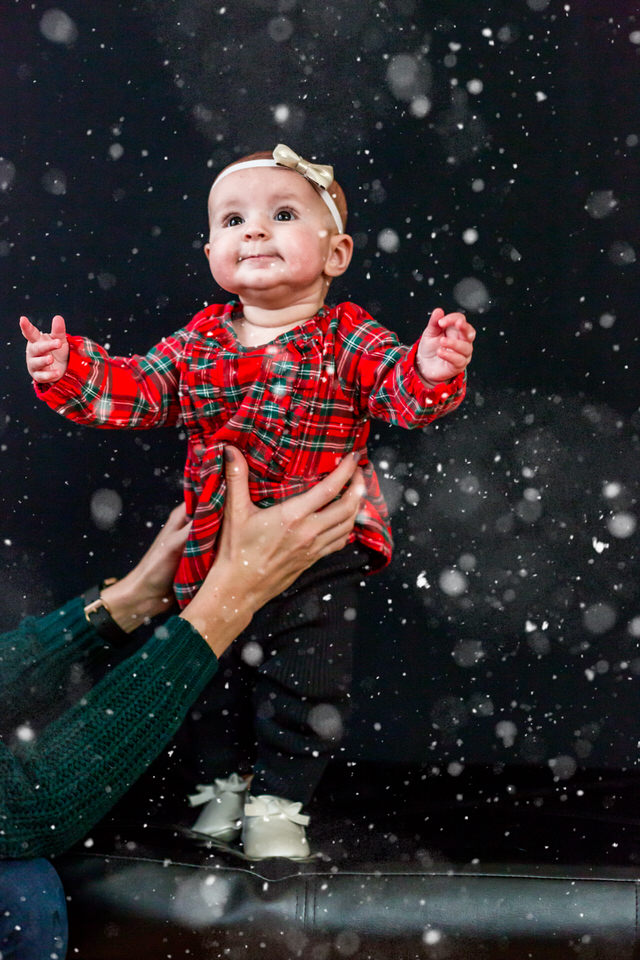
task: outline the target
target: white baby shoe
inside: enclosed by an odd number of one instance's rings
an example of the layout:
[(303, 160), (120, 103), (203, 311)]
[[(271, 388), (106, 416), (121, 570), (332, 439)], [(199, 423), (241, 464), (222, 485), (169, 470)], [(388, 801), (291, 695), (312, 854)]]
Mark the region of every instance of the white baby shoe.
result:
[(292, 859), (305, 859), (309, 857), (310, 851), (305, 829), (309, 822), (309, 816), (300, 813), (303, 804), (279, 797), (269, 795), (249, 796), (244, 807), (244, 817), (242, 827), (242, 841), (245, 855), (252, 859), (261, 859), (271, 857), (282, 857)]
[(235, 840), (240, 834), (242, 823), (244, 796), (249, 783), (234, 772), (227, 779), (217, 778), (213, 784), (197, 785), (198, 793), (188, 797), (192, 807), (206, 804), (194, 824), (193, 830), (224, 842)]

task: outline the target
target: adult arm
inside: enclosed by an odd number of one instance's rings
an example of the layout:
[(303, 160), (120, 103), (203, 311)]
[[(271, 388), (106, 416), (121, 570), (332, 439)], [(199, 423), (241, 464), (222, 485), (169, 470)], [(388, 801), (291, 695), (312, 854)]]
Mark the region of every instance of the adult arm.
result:
[[(84, 601), (80, 597), (70, 601), (58, 610), (45, 616), (25, 618), (17, 629), (0, 636), (0, 699), (3, 703), (0, 732), (16, 724), (27, 723), (38, 713), (39, 704), (61, 698), (69, 693), (74, 680), (81, 685), (84, 673), (113, 655), (113, 650), (92, 627), (84, 617)], [(148, 619), (169, 611), (174, 602), (172, 583), (190, 526), (186, 519), (185, 506), (181, 505), (175, 508), (143, 557), (127, 575), (102, 591), (101, 595), (116, 622), (125, 633), (130, 633)]]
[(12, 750), (0, 742), (0, 857), (30, 857), (59, 853), (81, 838), (99, 821), (162, 750), (217, 669), (217, 658), (249, 623), (254, 612), (289, 585), (305, 569), (322, 556), (344, 546), (355, 521), (362, 491), (360, 473), (339, 500), (334, 499), (356, 470), (356, 457), (345, 458), (335, 471), (308, 492), (264, 510), (255, 507), (249, 499), (246, 462), (238, 452), (229, 452), (233, 459), (226, 464), (228, 489), (220, 552), (198, 594), (178, 617), (171, 617), (141, 648), (106, 675), (84, 698), (44, 730), (36, 739), (20, 743)]

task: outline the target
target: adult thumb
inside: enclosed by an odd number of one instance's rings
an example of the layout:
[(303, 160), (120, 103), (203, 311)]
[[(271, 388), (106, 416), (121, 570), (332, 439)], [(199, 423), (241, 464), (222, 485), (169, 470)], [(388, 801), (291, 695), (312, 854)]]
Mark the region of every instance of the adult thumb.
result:
[(235, 447), (225, 446), (224, 451), (225, 477), (227, 485), (227, 491), (225, 505), (225, 512), (237, 513), (245, 513), (251, 504), (248, 482), (248, 468), (245, 458)]

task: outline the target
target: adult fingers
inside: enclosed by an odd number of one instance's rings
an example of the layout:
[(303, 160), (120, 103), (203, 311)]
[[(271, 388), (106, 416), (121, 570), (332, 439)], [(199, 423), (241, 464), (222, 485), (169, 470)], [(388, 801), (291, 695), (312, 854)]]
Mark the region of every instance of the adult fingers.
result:
[(179, 529), (188, 523), (186, 512), (186, 505), (183, 501), (172, 509), (164, 525), (168, 529)]
[(317, 560), (332, 553), (343, 549), (349, 541), (350, 531), (339, 538), (333, 540), (321, 549), (318, 553)]
[(187, 517), (185, 503), (182, 502), (171, 510), (169, 515), (157, 535), (156, 540), (166, 542), (168, 537), (172, 543), (174, 539), (179, 543), (187, 538), (191, 522)]
[(328, 505), (305, 520), (322, 546), (330, 539), (341, 536), (345, 532), (349, 533), (353, 528), (365, 489), (362, 477), (362, 472), (358, 470), (347, 491), (337, 500)]
[(160, 540), (169, 550), (182, 552), (188, 538), (191, 525), (191, 520), (179, 526), (165, 527), (160, 536)]
[(307, 491), (292, 498), (287, 502), (295, 513), (295, 517), (299, 519), (314, 513), (333, 501), (354, 474), (361, 455), (361, 451), (355, 451), (345, 456), (333, 471)]
[(318, 512), (318, 516), (327, 519), (334, 515), (339, 519), (343, 516), (346, 517), (354, 513), (359, 509), (362, 498), (366, 492), (366, 487), (362, 470), (358, 467), (353, 476), (348, 486), (339, 498), (328, 505)]
[(312, 546), (308, 551), (310, 558), (314, 563), (316, 558), (324, 556), (346, 544), (353, 529), (355, 516), (340, 523), (336, 524), (316, 537)]

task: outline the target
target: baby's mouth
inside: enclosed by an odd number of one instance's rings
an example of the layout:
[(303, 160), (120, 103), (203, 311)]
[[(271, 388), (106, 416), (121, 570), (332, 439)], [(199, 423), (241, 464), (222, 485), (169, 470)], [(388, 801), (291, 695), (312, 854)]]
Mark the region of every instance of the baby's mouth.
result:
[(258, 253), (252, 254), (242, 255), (238, 257), (238, 262), (242, 262), (246, 260), (250, 260), (273, 259), (278, 255), (274, 253), (266, 253)]

